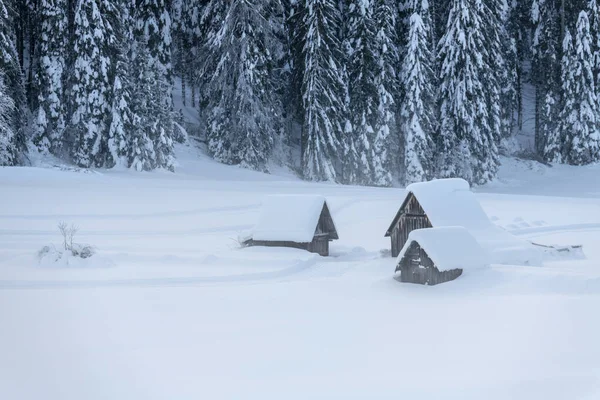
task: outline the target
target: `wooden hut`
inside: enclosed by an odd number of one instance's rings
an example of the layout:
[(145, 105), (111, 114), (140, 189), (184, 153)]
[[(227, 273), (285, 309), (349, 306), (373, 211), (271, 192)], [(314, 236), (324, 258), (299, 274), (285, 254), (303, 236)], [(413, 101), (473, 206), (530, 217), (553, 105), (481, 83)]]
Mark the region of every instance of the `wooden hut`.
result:
[(317, 195), (272, 195), (264, 199), (258, 222), (249, 237), (244, 241), (245, 245), (256, 246), (288, 247), (302, 249), (325, 256), (329, 256), (329, 242), (338, 239), (338, 234), (325, 198)]
[(488, 256), (469, 232), (464, 227), (444, 227), (440, 228), (422, 229), (412, 231), (409, 235), (407, 242), (401, 250), (397, 260), (396, 272), (400, 272), (398, 279), (402, 282), (430, 285), (435, 285), (456, 279), (467, 269), (482, 268), (489, 265)]
[(467, 229), (482, 247), (492, 255), (492, 262), (500, 264), (523, 265), (542, 265), (542, 259), (541, 252), (534, 247), (531, 243), (516, 237), (492, 223), (482, 208), (466, 181), (462, 179), (452, 178), (412, 184), (406, 188), (406, 195), (399, 209), (384, 236), (391, 238), (391, 255), (396, 258), (405, 245), (411, 232), (418, 229), (438, 227), (461, 226)]

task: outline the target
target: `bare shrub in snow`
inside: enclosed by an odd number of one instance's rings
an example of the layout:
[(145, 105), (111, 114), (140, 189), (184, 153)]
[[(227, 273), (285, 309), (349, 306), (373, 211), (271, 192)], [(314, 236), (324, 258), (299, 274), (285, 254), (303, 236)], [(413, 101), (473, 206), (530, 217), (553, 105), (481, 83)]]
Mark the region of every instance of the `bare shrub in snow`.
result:
[[(43, 247), (38, 251), (37, 255), (40, 265), (56, 267), (56, 266), (77, 267), (81, 266), (84, 267), (91, 266), (87, 260), (97, 253), (95, 249), (92, 245), (76, 243), (75, 238), (80, 229), (74, 224), (68, 224), (65, 222), (58, 223), (58, 229), (62, 237), (62, 245), (58, 247), (51, 244)], [(112, 265), (112, 262), (104, 260), (100, 264)], [(94, 262), (94, 265), (99, 263)]]
[(67, 245), (68, 227), (67, 223), (63, 222), (60, 222), (58, 225), (59, 232), (60, 232), (63, 238), (63, 246), (64, 250), (68, 250)]
[(76, 225), (72, 224), (70, 226), (65, 222), (63, 221), (58, 224), (58, 228), (63, 238), (63, 244), (64, 250), (73, 250), (74, 242), (74, 238), (77, 233), (79, 229)]

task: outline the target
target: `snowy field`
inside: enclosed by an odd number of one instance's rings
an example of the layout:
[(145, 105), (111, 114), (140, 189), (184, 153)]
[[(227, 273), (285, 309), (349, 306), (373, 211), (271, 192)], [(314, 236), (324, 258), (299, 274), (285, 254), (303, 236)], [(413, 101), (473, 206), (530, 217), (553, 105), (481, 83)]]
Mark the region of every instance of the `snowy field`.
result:
[[(178, 172), (133, 173), (128, 171), (68, 171), (44, 168), (0, 168), (0, 399), (14, 400), (153, 399), (544, 399), (600, 399), (600, 166), (577, 168), (562, 166), (551, 168), (532, 163), (505, 159), (498, 181), (475, 190), (485, 210), (495, 223), (518, 235), (545, 244), (583, 244), (586, 259), (549, 261), (544, 267), (496, 266), (432, 288), (400, 283), (393, 279), (395, 261), (383, 251), (391, 245), (383, 235), (403, 200), (404, 190), (350, 187), (302, 182), (282, 170), (266, 175), (218, 164), (181, 146)], [(324, 258), (298, 250), (266, 248), (239, 249), (237, 234), (251, 227), (257, 218), (262, 196), (277, 193), (326, 195), (341, 239), (331, 244), (331, 257)], [(98, 253), (88, 268), (41, 267), (35, 253), (45, 245), (62, 241), (56, 227), (60, 220), (80, 226), (76, 241), (96, 246)]]

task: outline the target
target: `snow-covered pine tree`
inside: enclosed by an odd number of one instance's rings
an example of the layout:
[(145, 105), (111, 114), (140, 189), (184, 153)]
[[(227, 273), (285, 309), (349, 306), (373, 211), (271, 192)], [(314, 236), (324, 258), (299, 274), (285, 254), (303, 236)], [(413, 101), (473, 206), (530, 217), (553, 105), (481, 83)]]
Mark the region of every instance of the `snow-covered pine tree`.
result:
[(172, 77), (171, 50), (172, 41), (171, 30), (171, 19), (169, 10), (170, 6), (167, 0), (136, 0), (135, 29), (135, 36), (139, 43), (146, 43), (152, 59), (161, 70), (170, 84)]
[(199, 53), (201, 42), (201, 21), (202, 9), (205, 5), (205, 2), (197, 0), (177, 0), (173, 2), (172, 13), (173, 48), (174, 52), (172, 56), (174, 72), (181, 78), (182, 88), (182, 97), (183, 105), (186, 105), (187, 99), (187, 92), (190, 91), (191, 102), (190, 107), (196, 107), (196, 88), (197, 70), (199, 66)]
[(431, 46), (431, 20), (428, 0), (410, 0), (411, 15), (409, 19), (409, 28), (408, 41), (402, 64), (401, 81), (404, 91), (404, 97), (400, 110), (401, 131), (405, 139), (404, 148), (404, 182), (408, 184), (427, 180), (432, 174), (434, 147), (432, 138), (435, 131), (436, 109), (435, 86), (435, 59)]
[(67, 5), (66, 0), (40, 0), (37, 6), (38, 17), (41, 24), (37, 41), (36, 73), (35, 82), (35, 92), (38, 93), (37, 106), (35, 113), (35, 131), (34, 142), (42, 152), (51, 152), (58, 155), (62, 155), (63, 137), (65, 126), (65, 106), (63, 102), (63, 78), (66, 56), (66, 35), (57, 33), (67, 31)]
[(284, 109), (289, 115), (293, 130), (295, 125), (302, 126), (304, 114), (302, 102), (302, 88), (304, 72), (304, 68), (303, 45), (306, 32), (304, 30), (305, 27), (302, 21), (303, 17), (303, 0), (286, 0), (290, 3), (285, 7), (286, 11), (286, 28), (288, 39), (288, 55), (290, 71), (289, 94), (284, 100), (283, 105)]
[[(531, 18), (531, 0), (509, 0), (508, 18), (506, 22), (507, 38), (508, 36), (507, 47), (509, 57), (507, 58), (508, 64), (508, 68), (513, 72), (515, 102), (513, 110), (516, 114), (514, 123), (518, 130), (522, 130), (524, 110), (523, 103), (523, 87), (525, 80), (525, 71), (524, 64), (526, 59), (529, 59), (531, 52), (530, 46), (531, 42), (531, 31), (532, 27)], [(504, 115), (508, 115), (506, 109)]]
[(587, 0), (585, 11), (587, 12), (590, 28), (590, 33), (592, 40), (590, 44), (591, 51), (593, 55), (593, 60), (596, 94), (598, 96), (600, 96), (600, 8), (597, 0)]
[[(432, 33), (434, 37), (434, 44), (439, 43), (445, 32), (452, 0), (430, 0), (429, 3), (430, 13), (432, 17)], [(403, 0), (407, 2), (412, 0)]]
[(16, 164), (17, 158), (17, 148), (15, 138), (15, 134), (13, 130), (11, 118), (14, 107), (14, 102), (7, 92), (7, 88), (4, 83), (4, 78), (0, 73), (0, 166), (11, 166)]
[(509, 4), (508, 0), (487, 0), (488, 8), (492, 11), (488, 16), (491, 20), (492, 25), (498, 26), (498, 30), (490, 35), (496, 49), (488, 49), (491, 58), (488, 62), (494, 69), (499, 88), (497, 110), (499, 121), (498, 131), (500, 135), (497, 139), (507, 138), (512, 135), (515, 122), (515, 116), (519, 105), (518, 94), (518, 73), (519, 65), (517, 42), (519, 31), (511, 25), (519, 15), (515, 4)]
[(293, 145), (299, 137), (300, 130), (298, 121), (299, 111), (298, 107), (300, 98), (298, 94), (293, 92), (292, 84), (293, 76), (292, 70), (294, 62), (292, 58), (292, 37), (289, 31), (289, 14), (291, 6), (289, 0), (279, 0), (281, 7), (281, 16), (274, 21), (278, 23), (272, 27), (278, 46), (278, 50), (273, 56), (274, 67), (272, 71), (272, 84), (275, 90), (273, 95), (277, 98), (280, 116), (277, 120), (276, 129), (277, 129), (271, 157), (274, 163), (288, 166), (292, 168), (298, 168), (299, 154), (295, 151), (300, 148)]
[(304, 119), (302, 160), (304, 179), (319, 181), (337, 181), (342, 178), (339, 167), (343, 158), (348, 156), (351, 150), (346, 147), (343, 138), (347, 133), (348, 115), (346, 95), (348, 83), (344, 81), (344, 69), (340, 62), (343, 58), (339, 36), (341, 20), (340, 12), (335, 0), (306, 0), (302, 11), (305, 36), (303, 41), (304, 73), (302, 90), (303, 96)]
[(129, 140), (130, 134), (135, 128), (133, 124), (134, 116), (130, 106), (131, 102), (132, 78), (131, 73), (131, 43), (133, 39), (133, 25), (127, 0), (116, 0), (115, 9), (120, 17), (111, 21), (116, 40), (111, 51), (113, 55), (109, 74), (111, 85), (109, 118), (107, 122), (108, 128), (106, 147), (103, 165), (108, 168), (116, 166), (129, 166), (127, 157), (130, 144)]
[(171, 24), (172, 47), (171, 60), (173, 72), (175, 76), (181, 77), (181, 96), (183, 105), (187, 106), (187, 98), (186, 94), (188, 73), (188, 59), (191, 52), (188, 50), (187, 27), (184, 22), (184, 12), (187, 17), (187, 7), (190, 2), (186, 0), (173, 0), (172, 3), (170, 16), (172, 25)]
[(561, 129), (564, 142), (564, 149), (565, 161), (570, 164), (579, 165), (588, 164), (600, 160), (600, 139), (599, 122), (600, 111), (594, 83), (593, 58), (591, 46), (592, 38), (590, 34), (588, 15), (585, 11), (581, 11), (576, 26), (576, 34), (573, 42), (568, 30), (565, 34), (563, 45), (562, 75), (563, 79), (562, 91), (563, 95), (563, 109), (561, 115)]
[(393, 177), (392, 170), (398, 178), (401, 173), (398, 162), (393, 161), (400, 149), (396, 117), (397, 106), (394, 97), (399, 89), (396, 67), (399, 63), (398, 53), (395, 45), (397, 41), (396, 35), (396, 13), (389, 0), (375, 0), (374, 9), (374, 21), (377, 28), (375, 46), (376, 66), (374, 79), (377, 92), (377, 108), (374, 129), (373, 156), (373, 174), (372, 183), (378, 186), (391, 186)]
[(348, 8), (348, 20), (346, 28), (346, 34), (348, 66), (348, 86), (350, 97), (350, 114), (353, 131), (351, 135), (343, 135), (348, 147), (356, 149), (355, 156), (345, 160), (346, 180), (350, 183), (366, 185), (375, 183), (374, 170), (375, 156), (373, 148), (378, 105), (378, 89), (375, 77), (377, 70), (377, 29), (373, 15), (374, 3), (370, 0), (350, 0)]
[(208, 147), (214, 158), (228, 164), (238, 164), (246, 168), (265, 170), (270, 159), (274, 138), (278, 135), (281, 124), (281, 99), (276, 94), (274, 67), (283, 50), (283, 44), (278, 34), (283, 27), (284, 19), (283, 9), (279, 0), (260, 1), (254, 0), (248, 1), (234, 0), (223, 5), (220, 1), (211, 1), (204, 11), (218, 15), (208, 30), (205, 44), (206, 62), (202, 71), (210, 78), (203, 89), (207, 98), (206, 105)]
[(134, 43), (132, 62), (130, 66), (132, 70), (132, 76), (131, 99), (130, 108), (132, 112), (132, 125), (133, 129), (129, 132), (128, 139), (129, 144), (127, 153), (128, 163), (130, 167), (138, 171), (151, 170), (157, 167), (156, 153), (154, 147), (153, 136), (156, 136), (152, 115), (158, 103), (157, 98), (158, 94), (153, 92), (156, 78), (156, 71), (153, 67), (149, 51), (145, 45)]
[[(27, 104), (23, 76), (19, 61), (17, 50), (15, 43), (15, 33), (13, 21), (16, 19), (15, 11), (8, 9), (6, 0), (0, 0), (0, 73), (4, 78), (6, 94), (10, 97), (14, 105), (11, 109), (4, 111), (8, 112), (8, 122), (13, 134), (11, 139), (13, 144), (10, 147), (14, 150), (11, 159), (13, 164), (23, 164), (27, 147), (27, 140), (25, 131), (27, 123)], [(8, 4), (13, 5), (11, 1)]]
[[(138, 101), (145, 104), (141, 111), (132, 106), (132, 110), (142, 122), (141, 126), (145, 127), (147, 137), (153, 142), (152, 151), (147, 150), (148, 144), (145, 140), (136, 140), (137, 145), (144, 147), (130, 150), (136, 154), (148, 155), (140, 158), (146, 161), (135, 163), (135, 169), (162, 168), (174, 171), (174, 127), (172, 111), (173, 105), (171, 92), (172, 82), (171, 47), (172, 42), (171, 33), (171, 20), (169, 10), (169, 4), (164, 0), (136, 0), (135, 25), (134, 38), (137, 43), (136, 55), (133, 59), (134, 63), (141, 62), (140, 56), (147, 60), (148, 65), (134, 75), (136, 91), (147, 97)], [(150, 87), (146, 88), (140, 88), (141, 81), (145, 81)], [(152, 93), (147, 92), (148, 88)]]
[[(117, 166), (127, 166), (127, 162), (128, 140), (129, 132), (133, 130), (133, 116), (129, 106), (130, 102), (129, 89), (122, 80), (123, 74), (119, 74), (114, 77), (111, 95), (112, 101), (110, 111), (110, 115), (107, 144), (108, 151), (106, 155), (105, 167), (110, 168)], [(122, 69), (127, 68), (126, 63), (117, 63)]]
[(496, 141), (498, 130), (493, 106), (499, 92), (498, 84), (493, 73), (493, 67), (488, 49), (493, 50), (495, 44), (485, 35), (499, 28), (490, 24), (490, 11), (481, 0), (452, 0), (446, 32), (440, 42), (438, 53), (441, 61), (440, 90), (441, 114), (440, 143), (442, 153), (446, 155), (441, 173), (442, 176), (457, 176), (465, 178), (472, 183), (483, 184), (494, 177), (499, 165)]
[(112, 46), (116, 40), (112, 27), (107, 17), (115, 13), (113, 4), (108, 0), (79, 0), (75, 11), (74, 26), (73, 49), (76, 54), (73, 65), (73, 72), (69, 94), (69, 103), (73, 112), (66, 130), (66, 134), (71, 144), (71, 156), (74, 163), (82, 167), (103, 167), (105, 158), (104, 152), (108, 138), (106, 122), (109, 118), (111, 99), (111, 87), (109, 81), (109, 69), (111, 68)]
[(561, 163), (566, 161), (566, 152), (565, 145), (567, 141), (567, 137), (572, 135), (571, 130), (576, 121), (572, 120), (577, 117), (573, 95), (575, 91), (573, 87), (575, 85), (574, 78), (574, 71), (572, 71), (574, 56), (573, 39), (568, 28), (564, 32), (562, 44), (562, 55), (560, 67), (561, 89), (561, 93), (560, 104), (561, 108), (558, 117), (559, 122), (556, 131), (551, 133), (546, 139), (544, 153), (545, 157), (548, 161)]
[(155, 69), (155, 79), (150, 88), (153, 92), (161, 94), (161, 96), (156, 98), (152, 103), (153, 108), (148, 116), (151, 123), (150, 137), (153, 141), (156, 158), (156, 168), (162, 168), (173, 171), (175, 167), (174, 144), (174, 129), (172, 101), (164, 101), (164, 93), (171, 93), (172, 85), (162, 73)]
[(536, 88), (535, 111), (535, 142), (536, 150), (547, 162), (558, 162), (562, 161), (561, 150), (562, 141), (558, 125), (560, 97), (559, 91), (560, 83), (559, 74), (560, 68), (559, 53), (560, 41), (560, 28), (558, 12), (555, 1), (541, 0), (534, 0), (531, 13), (532, 21), (535, 27), (532, 46), (532, 63), (531, 78)]

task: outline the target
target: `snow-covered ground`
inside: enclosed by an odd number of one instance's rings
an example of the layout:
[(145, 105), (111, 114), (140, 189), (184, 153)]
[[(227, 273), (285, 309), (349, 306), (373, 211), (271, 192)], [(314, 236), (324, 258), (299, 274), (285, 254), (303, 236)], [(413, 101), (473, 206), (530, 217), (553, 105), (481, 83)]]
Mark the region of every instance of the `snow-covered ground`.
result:
[[(587, 259), (550, 262), (543, 267), (497, 266), (464, 275), (450, 283), (432, 287), (402, 284), (392, 279), (396, 262), (382, 251), (390, 246), (384, 234), (404, 197), (404, 189), (364, 188), (302, 182), (283, 170), (271, 176), (218, 164), (188, 147), (178, 147), (178, 172), (135, 173), (128, 171), (69, 171), (45, 168), (0, 168), (0, 399), (315, 399), (599, 399), (600, 391), (600, 166), (550, 168), (531, 162), (505, 159), (498, 181), (475, 191), (491, 220), (516, 234), (546, 244), (583, 244)], [(235, 238), (256, 221), (262, 196), (277, 193), (326, 195), (341, 239), (331, 244), (331, 257), (324, 258), (298, 250), (267, 248), (240, 249)], [(56, 225), (62, 220), (80, 227), (76, 241), (96, 246), (98, 261), (85, 268), (40, 267), (35, 253), (49, 243), (61, 243)]]

